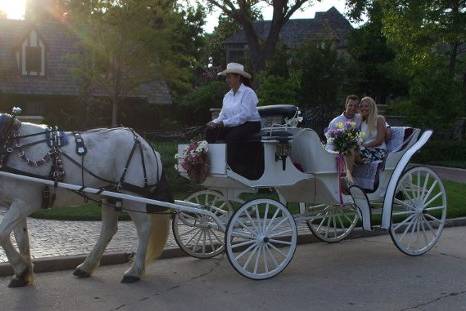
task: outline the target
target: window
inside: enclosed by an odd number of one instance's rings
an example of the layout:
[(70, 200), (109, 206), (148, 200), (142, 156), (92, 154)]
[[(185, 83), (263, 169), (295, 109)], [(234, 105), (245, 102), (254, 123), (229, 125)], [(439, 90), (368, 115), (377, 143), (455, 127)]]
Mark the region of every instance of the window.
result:
[(29, 72), (41, 72), (42, 67), (41, 69), (42, 52), (40, 47), (26, 47), (25, 51), (26, 53), (26, 71)]
[(36, 30), (32, 30), (23, 40), (20, 46), (16, 52), (16, 59), (18, 64), (18, 68), (20, 72), (23, 76), (45, 76), (46, 66), (45, 62), (46, 56), (46, 47), (44, 43)]

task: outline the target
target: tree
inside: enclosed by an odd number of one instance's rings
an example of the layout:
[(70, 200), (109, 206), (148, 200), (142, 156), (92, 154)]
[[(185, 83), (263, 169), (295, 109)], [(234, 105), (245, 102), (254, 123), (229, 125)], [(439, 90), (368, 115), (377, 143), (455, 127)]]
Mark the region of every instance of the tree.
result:
[(375, 2), (367, 11), (368, 21), (359, 28), (354, 30), (349, 37), (348, 51), (354, 61), (350, 69), (351, 77), (349, 81), (350, 85), (351, 93), (369, 95), (375, 98), (378, 104), (385, 104), (385, 99), (389, 96), (396, 96), (407, 94), (405, 76), (397, 66), (395, 59), (397, 54), (394, 48), (388, 45), (386, 36), (383, 33), (383, 11), (380, 3)]
[(406, 64), (415, 66), (426, 66), (426, 61), (434, 57), (445, 57), (450, 76), (456, 74), (459, 46), (466, 41), (466, 0), (411, 0), (401, 1), (379, 0), (346, 0), (350, 8), (351, 16), (356, 19), (376, 5), (381, 5), (383, 12), (383, 31), (390, 43), (399, 49), (401, 58)]
[(172, 23), (168, 22), (172, 16), (165, 1), (145, 0), (121, 0), (117, 2), (104, 0), (74, 0), (67, 2), (72, 28), (80, 40), (82, 52), (75, 56), (78, 60), (75, 72), (79, 78), (89, 84), (93, 93), (100, 93), (109, 99), (112, 105), (112, 126), (116, 126), (118, 122), (118, 112), (119, 106), (128, 96), (137, 94), (139, 86), (160, 79), (175, 80), (179, 72), (173, 61), (173, 55), (171, 45)]
[[(293, 14), (307, 3), (309, 4), (313, 2), (312, 0), (269, 0), (265, 1), (257, 0), (205, 0), (213, 7), (220, 8), (224, 14), (233, 20), (241, 26), (245, 33), (247, 41), (252, 65), (255, 72), (259, 72), (264, 69), (267, 61), (273, 54), (276, 46), (279, 40), (279, 35), (282, 28), (288, 21)], [(258, 7), (265, 3), (273, 7), (273, 15), (270, 30), (264, 41), (259, 35), (254, 27), (254, 16), (258, 10)]]

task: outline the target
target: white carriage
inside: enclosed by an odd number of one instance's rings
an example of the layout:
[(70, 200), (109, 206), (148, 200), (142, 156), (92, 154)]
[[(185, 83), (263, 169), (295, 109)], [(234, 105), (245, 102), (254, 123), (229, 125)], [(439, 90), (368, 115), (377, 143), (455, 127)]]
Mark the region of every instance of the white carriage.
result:
[[(377, 171), (375, 190), (367, 191), (357, 186), (352, 186), (346, 191), (341, 191), (339, 175), (337, 171), (337, 153), (325, 149), (318, 136), (312, 129), (296, 127), (299, 111), (295, 106), (267, 107), (260, 110), (261, 115), (271, 115), (283, 120), (280, 125), (273, 124), (262, 128), (260, 141), (263, 146), (264, 168), (259, 178), (252, 180), (234, 172), (227, 163), (226, 144), (209, 144), (210, 173), (203, 185), (207, 189), (192, 194), (184, 201), (176, 201), (176, 205), (191, 206), (190, 210), (180, 209), (173, 219), (173, 233), (180, 247), (189, 255), (199, 258), (210, 258), (225, 251), (232, 266), (243, 276), (253, 279), (264, 279), (272, 277), (284, 270), (292, 258), (298, 241), (297, 223), (306, 223), (316, 237), (326, 242), (337, 242), (347, 237), (360, 222), (364, 230), (372, 230), (374, 222), (380, 224), (380, 229), (388, 230), (396, 247), (405, 254), (414, 256), (423, 254), (431, 249), (438, 240), (443, 229), (446, 217), (447, 201), (445, 189), (438, 175), (427, 167), (408, 167), (409, 160), (428, 140), (432, 134), (431, 129), (422, 132), (418, 129), (393, 128), (403, 136), (398, 145), (392, 146), (386, 160)], [(278, 199), (267, 197), (246, 201), (240, 197), (242, 193), (257, 192), (260, 188), (275, 189)], [(180, 154), (188, 145), (179, 145), (178, 149)], [(292, 214), (288, 209), (293, 203), (296, 211)], [(186, 176), (186, 172), (181, 169), (180, 174)]]

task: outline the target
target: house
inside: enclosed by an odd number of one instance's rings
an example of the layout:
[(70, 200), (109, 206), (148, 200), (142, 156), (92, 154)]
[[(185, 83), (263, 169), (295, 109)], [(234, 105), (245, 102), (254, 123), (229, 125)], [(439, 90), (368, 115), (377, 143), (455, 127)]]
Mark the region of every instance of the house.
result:
[[(4, 111), (12, 106), (22, 106), (24, 114), (46, 116), (54, 113), (65, 105), (78, 101), (81, 93), (81, 85), (73, 71), (74, 66), (73, 55), (80, 53), (79, 39), (69, 31), (66, 23), (56, 18), (48, 18), (42, 13), (56, 10), (56, 0), (28, 0), (30, 7), (27, 11), (25, 20), (14, 20), (0, 19), (0, 109)], [(132, 102), (165, 105), (171, 104), (171, 99), (168, 87), (164, 81), (154, 81), (140, 87), (128, 100)], [(92, 96), (103, 96), (103, 92), (96, 91)], [(33, 18), (31, 12), (36, 13)]]
[[(349, 22), (336, 8), (332, 7), (327, 12), (317, 12), (314, 19), (290, 19), (283, 27), (280, 33), (280, 41), (289, 48), (294, 48), (306, 41), (313, 41), (317, 44), (325, 44), (329, 41), (338, 52), (344, 54), (347, 48), (348, 34), (354, 29)], [(240, 31), (235, 33), (224, 41), (227, 63), (232, 62), (237, 62), (244, 63), (248, 46), (246, 37), (244, 31)], [(258, 21), (253, 25), (260, 39), (265, 39), (269, 32), (272, 21)]]

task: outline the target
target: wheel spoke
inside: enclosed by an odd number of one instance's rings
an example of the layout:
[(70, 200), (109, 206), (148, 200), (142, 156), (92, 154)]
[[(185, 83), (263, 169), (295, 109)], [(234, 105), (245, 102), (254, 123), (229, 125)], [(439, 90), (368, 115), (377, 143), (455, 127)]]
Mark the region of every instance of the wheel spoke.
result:
[(212, 234), (219, 243), (222, 244), (224, 243), (217, 235), (214, 231), (215, 230), (211, 230), (211, 232)]
[(265, 243), (265, 248), (273, 262), (275, 266), (275, 267), (279, 265), (276, 260), (275, 255), (273, 255), (269, 247), (269, 246), (268, 242), (266, 245)]
[(274, 213), (267, 226), (266, 227), (265, 232), (268, 232), (269, 227), (270, 227), (275, 220), (280, 210), (277, 208)]
[(180, 237), (183, 236), (187, 235), (196, 230), (199, 230), (199, 228), (195, 227), (189, 230), (179, 234)]
[(393, 229), (394, 232), (400, 227), (406, 223), (407, 222), (411, 220), (415, 215), (416, 214), (412, 214), (409, 216), (400, 223), (396, 225)]
[(248, 252), (252, 250), (256, 245), (255, 243), (253, 244), (247, 248), (241, 253), (237, 256), (236, 255), (235, 259), (238, 260), (244, 255)]
[(275, 237), (286, 234), (287, 233), (291, 233), (292, 231), (292, 229), (289, 229), (275, 233), (272, 233), (267, 236), (271, 237)]
[(268, 243), (268, 245), (284, 257), (286, 258), (288, 256), (281, 251), (281, 250), (271, 243)]
[(434, 181), (430, 187), (426, 195), (424, 196), (423, 201), (425, 203), (434, 189), (438, 182), (439, 181), (435, 180)]
[(269, 241), (277, 244), (290, 245), (292, 245), (292, 242), (285, 241), (274, 239), (269, 239)]
[(255, 243), (255, 240), (247, 240), (249, 241), (240, 242), (236, 244), (231, 243), (232, 247), (231, 245), (232, 250), (234, 248), (236, 248), (252, 244), (253, 243)]
[(438, 193), (431, 199), (426, 203), (425, 202), (424, 206), (428, 206), (438, 198), (440, 196), (444, 194), (441, 192)]
[(415, 210), (415, 207), (414, 206), (407, 203), (406, 202), (396, 198), (395, 197), (394, 202), (407, 208), (411, 210)]
[(422, 216), (420, 221), (421, 225), (421, 231), (426, 245), (430, 244), (429, 243), (427, 235), (425, 229), (424, 222), (425, 222), (423, 217)]
[(289, 219), (287, 217), (283, 217), (283, 219), (271, 229), (267, 232), (272, 232), (282, 224)]
[(269, 269), (267, 257), (268, 255), (266, 251), (266, 244), (262, 246), (263, 257), (264, 265), (264, 269), (267, 274), (269, 271)]
[(244, 213), (247, 217), (251, 223), (254, 228), (255, 234), (259, 234), (259, 231), (254, 222), (254, 221), (249, 214), (247, 210), (245, 211), (244, 212)]
[(403, 240), (411, 226), (412, 225), (414, 224), (412, 223), (416, 221), (414, 220), (415, 221), (410, 221), (409, 223), (405, 229), (402, 235), (399, 240), (401, 242)]
[(201, 230), (199, 230), (194, 234), (193, 234), (189, 240), (184, 244), (187, 246), (188, 246), (193, 239), (199, 234), (201, 233)]
[(442, 206), (438, 206), (426, 208), (425, 207), (424, 211), (428, 211), (439, 210), (445, 209), (447, 207), (444, 205), (440, 205)]
[(243, 266), (243, 269), (247, 270), (246, 268), (248, 265), (250, 261), (256, 253), (258, 248), (257, 245), (254, 245), (255, 247), (251, 253)]
[(267, 218), (269, 209), (269, 205), (267, 202), (265, 210), (264, 215), (263, 221), (262, 232), (266, 232), (267, 222)]
[(254, 268), (254, 273), (257, 273), (258, 266), (260, 258), (260, 256), (262, 252), (262, 246), (261, 246), (257, 248), (259, 249), (258, 250), (256, 254), (256, 258)]
[(231, 236), (234, 237), (239, 237), (247, 239), (254, 239), (253, 235), (249, 235), (245, 233), (236, 231), (232, 231), (232, 232)]

